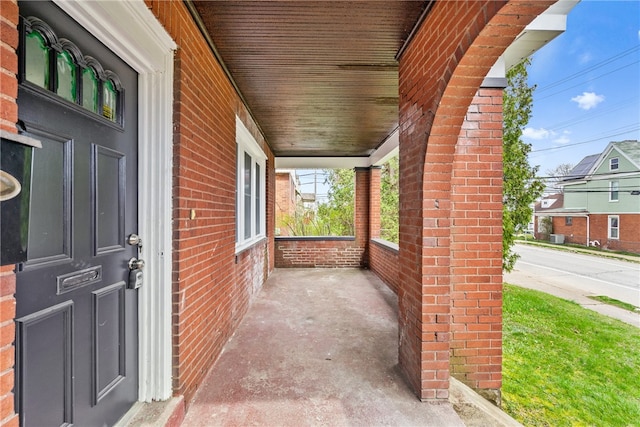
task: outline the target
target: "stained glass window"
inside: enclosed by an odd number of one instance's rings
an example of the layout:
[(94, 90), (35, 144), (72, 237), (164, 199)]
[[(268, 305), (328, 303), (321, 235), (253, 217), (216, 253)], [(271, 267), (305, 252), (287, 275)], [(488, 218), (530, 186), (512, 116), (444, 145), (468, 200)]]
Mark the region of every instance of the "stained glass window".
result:
[(109, 70), (105, 70), (100, 62), (91, 56), (86, 56), (70, 39), (58, 38), (54, 30), (45, 22), (36, 17), (25, 17), (24, 21), (20, 54), (25, 56), (20, 61), (21, 68), (20, 72), (21, 80), (55, 93), (61, 98), (80, 106), (114, 123), (122, 125), (123, 90), (117, 75)]
[(106, 80), (103, 84), (103, 116), (108, 119), (115, 122), (117, 119), (117, 101), (118, 93), (114, 86), (113, 82), (110, 80)]
[(32, 31), (26, 35), (25, 51), (25, 76), (28, 81), (46, 89), (48, 88), (49, 82), (49, 49), (42, 35), (37, 31)]
[(99, 113), (98, 81), (94, 68), (88, 67), (83, 69), (82, 74), (82, 106), (87, 109), (97, 114)]
[(76, 65), (72, 57), (68, 52), (63, 50), (57, 54), (56, 64), (57, 78), (57, 84), (56, 93), (62, 97), (72, 102), (76, 102), (77, 84), (77, 78)]

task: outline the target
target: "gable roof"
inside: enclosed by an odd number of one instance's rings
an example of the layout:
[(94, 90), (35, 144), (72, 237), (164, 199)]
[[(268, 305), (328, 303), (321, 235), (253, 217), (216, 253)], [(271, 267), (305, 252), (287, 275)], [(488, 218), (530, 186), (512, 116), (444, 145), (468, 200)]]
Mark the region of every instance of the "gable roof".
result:
[(640, 168), (640, 141), (627, 140), (627, 141), (616, 142), (612, 142), (610, 145), (614, 147), (630, 161), (637, 167)]
[(588, 174), (589, 175), (593, 174), (614, 149), (631, 162), (636, 168), (640, 169), (640, 141), (636, 141), (626, 140), (628, 141), (611, 142), (599, 156), (597, 160), (592, 167)]
[(583, 158), (569, 173), (569, 174), (561, 180), (565, 182), (582, 179), (594, 173), (614, 149), (627, 159), (638, 169), (640, 169), (640, 141), (635, 140), (625, 140), (627, 141), (610, 142), (602, 153), (590, 155)]
[(534, 212), (541, 212), (549, 210), (559, 209), (563, 207), (564, 199), (564, 194), (559, 193), (557, 194), (553, 194), (546, 197), (538, 201), (534, 205)]

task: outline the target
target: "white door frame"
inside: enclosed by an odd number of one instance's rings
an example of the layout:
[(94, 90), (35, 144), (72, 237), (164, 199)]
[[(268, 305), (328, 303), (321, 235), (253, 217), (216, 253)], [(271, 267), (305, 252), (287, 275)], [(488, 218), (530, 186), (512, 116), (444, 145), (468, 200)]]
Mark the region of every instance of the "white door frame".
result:
[(130, 66), (139, 73), (138, 104), (138, 233), (144, 242), (141, 256), (146, 262), (144, 273), (144, 284), (139, 290), (139, 401), (168, 400), (172, 396), (171, 293), (172, 241), (171, 220), (172, 216), (173, 64), (174, 51), (178, 47), (142, 0), (114, 1), (90, 1), (54, 0), (54, 2)]

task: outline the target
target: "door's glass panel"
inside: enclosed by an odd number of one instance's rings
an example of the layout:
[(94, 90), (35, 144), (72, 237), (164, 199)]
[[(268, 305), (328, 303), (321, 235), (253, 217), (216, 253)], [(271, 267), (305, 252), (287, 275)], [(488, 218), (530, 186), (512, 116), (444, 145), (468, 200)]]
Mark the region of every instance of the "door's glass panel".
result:
[(76, 102), (77, 84), (77, 76), (76, 65), (71, 56), (67, 51), (63, 51), (57, 54), (56, 62), (57, 80), (57, 84), (56, 93), (66, 99), (72, 102)]
[(244, 238), (247, 239), (252, 236), (251, 228), (252, 200), (252, 195), (251, 191), (252, 183), (251, 173), (252, 165), (252, 160), (250, 156), (245, 152), (244, 163)]
[(82, 70), (82, 106), (87, 109), (97, 114), (99, 113), (98, 94), (98, 80), (94, 68), (88, 67)]
[(32, 31), (25, 36), (25, 78), (30, 82), (44, 88), (48, 88), (49, 80), (49, 49), (42, 35), (37, 31)]
[(109, 80), (106, 80), (103, 85), (103, 116), (111, 121), (116, 122), (118, 113), (117, 108), (118, 93), (114, 86), (113, 82)]

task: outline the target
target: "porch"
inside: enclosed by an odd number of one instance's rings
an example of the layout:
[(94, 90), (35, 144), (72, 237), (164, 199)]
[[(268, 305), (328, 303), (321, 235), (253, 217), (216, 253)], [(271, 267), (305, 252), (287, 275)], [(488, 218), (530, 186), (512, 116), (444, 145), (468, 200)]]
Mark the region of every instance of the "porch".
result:
[[(206, 377), (192, 400), (184, 403), (188, 410), (181, 426), (264, 425), (407, 425), (433, 426), (482, 425), (518, 425), (515, 421), (458, 382), (452, 381), (450, 403), (422, 403), (406, 384), (398, 366), (398, 314), (397, 297), (377, 275), (368, 270), (356, 269), (315, 269), (291, 268), (275, 270), (259, 293), (242, 323)], [(163, 413), (145, 405), (126, 425), (174, 425), (182, 414), (181, 407), (168, 406)], [(459, 416), (453, 407), (464, 408)], [(181, 413), (178, 417), (170, 416), (172, 411)]]

